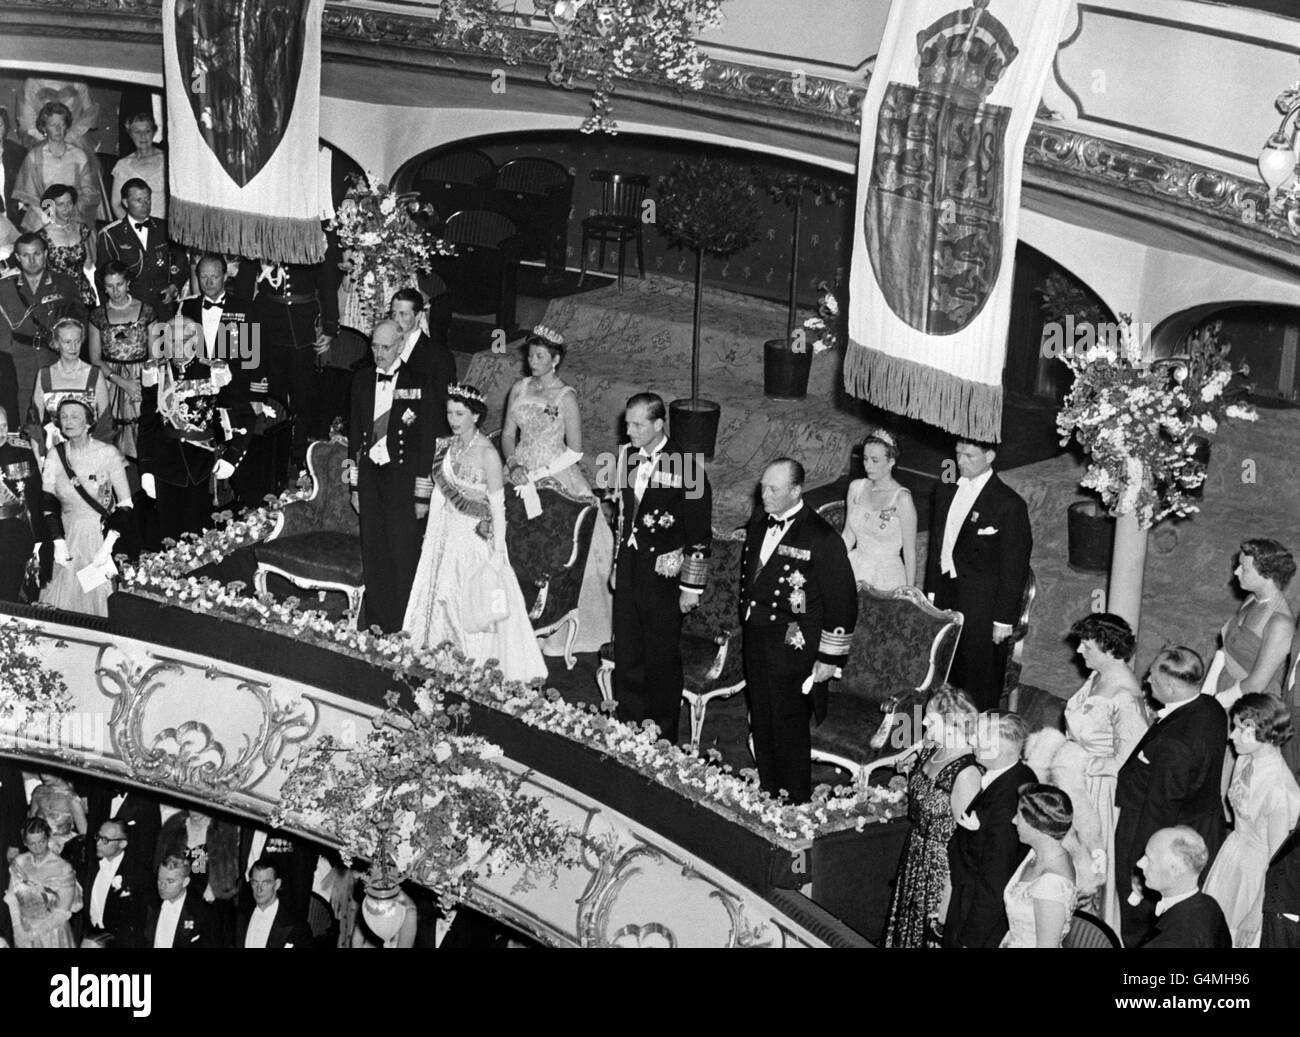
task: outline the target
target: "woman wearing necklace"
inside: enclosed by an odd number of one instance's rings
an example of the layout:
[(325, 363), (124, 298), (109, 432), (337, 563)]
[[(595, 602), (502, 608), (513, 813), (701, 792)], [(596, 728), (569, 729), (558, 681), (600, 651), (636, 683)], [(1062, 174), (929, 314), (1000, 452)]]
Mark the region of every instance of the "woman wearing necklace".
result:
[(65, 275), (77, 285), (81, 301), (89, 310), (99, 303), (86, 271), (95, 267), (96, 239), (77, 211), (78, 191), (67, 184), (54, 184), (43, 193), (41, 207), (49, 221), (39, 232), (47, 244), (47, 268), (56, 273)]
[(1283, 593), (1296, 571), (1293, 555), (1281, 543), (1267, 538), (1252, 538), (1241, 544), (1234, 574), (1241, 589), (1250, 596), (1221, 630), (1221, 648), (1210, 667), (1203, 690), (1215, 694), (1226, 711), (1242, 694), (1265, 693), (1281, 699), (1286, 660), (1296, 621)]
[(61, 400), (72, 398), (81, 400), (92, 411), (92, 435), (106, 442), (112, 441), (112, 429), (108, 419), (109, 401), (107, 385), (99, 369), (80, 359), (85, 327), (75, 318), (63, 318), (53, 326), (52, 335), (59, 359), (39, 371), (33, 393), (32, 404), (38, 423), (46, 426), (45, 451), (51, 450), (63, 438), (54, 417)]
[(64, 441), (47, 454), (42, 467), (42, 485), (46, 498), (47, 521), (54, 544), (54, 572), (41, 594), (41, 602), (58, 608), (107, 617), (107, 601), (112, 587), (106, 582), (88, 591), (84, 589), (78, 573), (92, 564), (100, 564), (110, 559), (119, 536), (127, 531), (131, 505), (131, 495), (122, 455), (112, 446), (90, 438), (91, 410), (82, 400), (74, 397), (59, 402), (56, 413)]
[(149, 328), (155, 314), (149, 305), (131, 296), (129, 272), (122, 263), (114, 260), (106, 263), (101, 273), (105, 303), (90, 314), (89, 343), (90, 362), (101, 370), (109, 384), (109, 405), (114, 431), (114, 443), (127, 458), (134, 459), (138, 456), (137, 443), (142, 387), (142, 373), (149, 356)]
[(895, 480), (892, 474), (899, 452), (896, 438), (886, 430), (876, 428), (865, 440), (862, 453), (865, 478), (852, 482), (848, 488), (843, 536), (857, 582), (886, 592), (902, 585), (915, 585), (915, 567), (917, 516), (910, 492)]
[[(432, 648), (446, 642), (480, 664), (494, 658), (506, 680), (530, 681), (547, 677), (547, 668), (533, 633), (519, 585), (507, 558), (503, 466), (497, 450), (478, 427), (488, 410), (482, 392), (468, 384), (453, 384), (448, 387), (447, 417), (453, 436), (438, 440), (432, 475), (433, 487), (425, 536), (402, 627), (417, 647)], [(479, 594), (490, 580), (504, 597), (492, 605), (504, 605), (507, 614), (494, 620), (484, 615)]]
[(100, 201), (94, 159), (80, 146), (67, 140), (68, 129), (73, 125), (72, 113), (64, 103), (55, 101), (44, 104), (37, 116), (36, 128), (46, 138), (28, 152), (13, 187), (12, 197), (25, 209), (22, 226), (23, 231), (39, 231), (44, 223), (41, 202), (47, 188), (54, 184), (65, 184), (76, 188), (82, 222), (93, 228)]
[[(527, 361), (531, 376), (516, 381), (509, 394), (501, 439), (508, 479), (515, 487), (548, 483), (571, 496), (593, 501), (597, 499), (578, 465), (582, 455), (581, 421), (575, 389), (562, 380), (557, 372), (566, 352), (563, 336), (540, 324), (526, 340)], [(578, 602), (579, 626), (573, 652), (594, 652), (611, 639), (613, 598), (608, 588), (608, 575), (613, 563), (613, 533), (603, 516), (594, 527)], [(558, 631), (545, 642), (542, 650), (549, 655), (565, 654), (565, 631)]]
[(1073, 860), (1062, 843), (1073, 823), (1073, 809), (1069, 796), (1059, 788), (1041, 783), (1021, 788), (1018, 807), (1013, 823), (1021, 842), (1029, 848), (1029, 852), (1006, 887), (1004, 898), (1009, 929), (1000, 946), (1004, 948), (1060, 947), (1071, 921), (1076, 894)]
[(68, 948), (75, 946), (70, 923), (71, 916), (82, 907), (82, 899), (73, 866), (59, 856), (50, 846), (51, 828), (41, 817), (31, 817), (22, 827), (23, 842), (27, 850), (16, 857), (9, 866), (9, 888), (4, 898), (10, 909), (16, 946), (20, 948)]

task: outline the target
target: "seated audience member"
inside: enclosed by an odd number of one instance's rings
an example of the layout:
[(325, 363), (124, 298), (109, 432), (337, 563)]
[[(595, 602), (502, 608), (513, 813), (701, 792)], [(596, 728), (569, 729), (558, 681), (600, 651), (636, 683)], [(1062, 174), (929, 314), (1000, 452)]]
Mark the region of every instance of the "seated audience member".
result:
[(286, 903), (282, 903), (278, 895), (281, 887), (277, 863), (269, 858), (262, 858), (253, 866), (250, 884), (254, 907), (241, 911), (236, 930), (235, 947), (255, 949), (312, 948), (312, 936), (305, 920), (293, 914)]
[(63, 948), (75, 946), (70, 920), (82, 907), (75, 871), (70, 864), (55, 853), (50, 844), (50, 826), (41, 817), (31, 817), (21, 829), (27, 852), (17, 854), (8, 865), (9, 883), (5, 897), (12, 921), (16, 947)]
[(151, 894), (146, 873), (133, 870), (126, 854), (129, 836), (126, 826), (118, 820), (106, 820), (99, 826), (95, 839), (95, 859), (83, 873), (83, 901), (86, 906), (86, 929), (82, 942), (107, 936), (119, 947), (139, 947)]
[(944, 947), (998, 947), (1009, 928), (1003, 895), (1027, 852), (1012, 823), (1019, 807), (1019, 791), (1022, 786), (1036, 784), (1036, 774), (1019, 759), (1028, 733), (1023, 720), (1016, 713), (991, 714), (981, 718), (977, 728), (976, 745), (979, 761), (985, 769), (980, 789), (961, 818), (949, 844), (950, 892), (944, 926)]
[(1219, 903), (1233, 937), (1233, 947), (1256, 947), (1260, 944), (1265, 876), (1270, 859), (1277, 853), (1300, 818), (1300, 788), (1283, 759), (1280, 748), (1293, 734), (1290, 713), (1281, 701), (1268, 694), (1247, 694), (1236, 700), (1230, 711), (1230, 738), (1237, 757), (1227, 798), (1233, 812), (1234, 826), (1217, 855), (1204, 883), (1204, 891)]
[(190, 889), (191, 867), (190, 860), (183, 856), (169, 856), (159, 866), (157, 872), (157, 890), (160, 901), (149, 908), (144, 934), (143, 946), (155, 948), (208, 948), (225, 946), (212, 910), (199, 894)]
[(1029, 852), (1006, 887), (1004, 899), (1009, 929), (1001, 944), (1003, 948), (1059, 947), (1069, 927), (1077, 893), (1073, 860), (1062, 842), (1072, 829), (1073, 809), (1069, 795), (1051, 785), (1035, 784), (1021, 789), (1013, 824), (1020, 842), (1029, 848)]
[(1198, 878), (1205, 867), (1209, 856), (1204, 839), (1194, 830), (1184, 825), (1157, 830), (1147, 841), (1144, 854), (1138, 861), (1146, 888), (1158, 894), (1160, 899), (1155, 909), (1154, 935), (1139, 945), (1145, 948), (1205, 948), (1226, 949), (1232, 947), (1232, 939), (1221, 909), (1215, 899), (1197, 889)]
[(1225, 819), (1220, 797), (1221, 780), (1227, 737), (1227, 716), (1213, 696), (1199, 694), (1205, 670), (1199, 656), (1189, 648), (1174, 645), (1159, 652), (1150, 668), (1149, 680), (1153, 696), (1162, 706), (1153, 725), (1137, 744), (1118, 774), (1115, 803), (1119, 812), (1114, 841), (1116, 888), (1120, 895), (1121, 937), (1125, 946), (1139, 946), (1149, 935), (1155, 901), (1148, 897), (1130, 898), (1134, 871), (1151, 835), (1159, 829), (1185, 825), (1199, 832), (1212, 856), (1223, 840)]
[(254, 904), (251, 887), (253, 867), (267, 860), (275, 866), (276, 876), (280, 883), (278, 899), (294, 917), (306, 920), (308, 916), (319, 854), (314, 845), (259, 826), (245, 825), (240, 827), (239, 860), (241, 864), (243, 882), (239, 899), (240, 912), (250, 909)]
[(126, 865), (134, 874), (142, 875), (151, 882), (156, 870), (154, 856), (162, 824), (161, 809), (157, 799), (143, 791), (117, 786), (107, 782), (88, 779), (83, 783), (86, 788), (86, 812), (88, 830), (98, 832), (105, 821), (111, 820), (121, 823), (125, 828), (127, 839), (125, 849)]
[(1266, 873), (1262, 905), (1263, 918), (1261, 944), (1262, 948), (1300, 948), (1300, 828), (1295, 828), (1272, 858)]
[(169, 858), (180, 857), (188, 861), (191, 892), (211, 907), (224, 946), (233, 940), (241, 878), (238, 859), (240, 827), (230, 822), (191, 809), (174, 814), (163, 824), (155, 854), (155, 866), (160, 865)]

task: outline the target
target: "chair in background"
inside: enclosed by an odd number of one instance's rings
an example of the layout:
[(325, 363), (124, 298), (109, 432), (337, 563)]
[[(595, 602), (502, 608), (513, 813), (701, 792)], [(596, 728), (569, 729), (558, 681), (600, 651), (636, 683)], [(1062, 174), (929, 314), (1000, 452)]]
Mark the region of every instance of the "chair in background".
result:
[(450, 214), (461, 210), (481, 208), (495, 174), (495, 164), (485, 153), (472, 149), (461, 149), (433, 156), (425, 162), (416, 174), (412, 186), (426, 202), (432, 204), (441, 220), (445, 221)]
[(1007, 708), (1012, 711), (1016, 711), (1019, 704), (1020, 677), (1023, 671), (1023, 646), (1028, 634), (1031, 609), (1037, 593), (1036, 575), (1030, 567), (1022, 599), (1020, 614), (1010, 636), (1012, 647), (1004, 679), (1003, 695), (1007, 702)]
[(521, 259), (545, 258), (547, 278), (562, 276), (565, 268), (568, 226), (572, 202), (574, 179), (571, 173), (559, 163), (543, 158), (519, 158), (506, 163), (496, 171), (495, 183), (487, 198), (487, 206), (508, 216), (520, 230)]
[[(869, 768), (870, 758), (881, 746), (874, 739), (864, 745), (861, 736), (872, 714), (883, 707), (887, 717), (881, 728), (887, 733), (895, 717), (923, 701), (934, 687), (946, 680), (964, 620), (959, 612), (936, 609), (917, 587), (905, 586), (883, 593), (863, 584), (859, 589), (859, 614), (842, 681), (832, 687), (827, 720), (813, 732), (812, 760), (842, 768), (860, 779)], [(920, 737), (920, 731), (914, 731), (909, 743)]]
[(433, 268), (449, 287), (454, 311), (458, 313), (495, 315), (496, 327), (510, 331), (515, 325), (516, 284), (518, 260), (518, 230), (507, 216), (490, 210), (474, 209), (456, 212), (448, 218), (443, 233), (445, 239), (456, 246), (456, 255), (452, 257), (434, 257)]
[[(690, 748), (698, 753), (708, 704), (716, 699), (732, 697), (745, 686), (740, 622), (738, 612), (739, 583), (744, 537), (743, 530), (731, 536), (713, 535), (710, 575), (698, 607), (683, 619), (681, 640), (684, 680), (682, 695), (690, 709)], [(613, 642), (602, 646), (597, 680), (605, 707), (612, 709), (615, 705), (612, 683), (614, 669)]]
[(507, 484), (505, 493), (508, 555), (529, 611), (529, 618), (539, 640), (567, 625), (564, 661), (570, 671), (577, 662), (572, 650), (580, 628), (578, 603), (595, 523), (600, 520), (599, 505), (591, 500), (571, 496), (557, 487), (536, 486), (543, 511), (536, 518), (528, 519), (522, 498)]
[(346, 441), (316, 441), (309, 446), (307, 464), (313, 487), (309, 498), (284, 506), (268, 539), (253, 549), (256, 560), (255, 589), (259, 594), (267, 592), (267, 576), (275, 574), (305, 590), (316, 590), (323, 601), (325, 592), (337, 591), (347, 596), (349, 619), (355, 627), (362, 602), (364, 583), (358, 515), (351, 508), (348, 489), (342, 481), (342, 464), (347, 455)]
[(651, 183), (648, 175), (623, 173), (605, 170), (592, 170), (590, 180), (601, 185), (601, 212), (582, 219), (581, 265), (579, 282), (581, 286), (587, 267), (589, 242), (594, 241), (600, 244), (599, 263), (603, 271), (607, 244), (616, 244), (618, 248), (618, 286), (621, 291), (625, 266), (625, 250), (628, 243), (635, 240), (639, 273), (643, 279), (645, 272), (642, 232), (643, 222), (642, 206)]
[(1062, 948), (1106, 948), (1117, 949), (1121, 946), (1119, 938), (1102, 920), (1082, 910), (1076, 910), (1073, 914), (1071, 925), (1062, 942)]

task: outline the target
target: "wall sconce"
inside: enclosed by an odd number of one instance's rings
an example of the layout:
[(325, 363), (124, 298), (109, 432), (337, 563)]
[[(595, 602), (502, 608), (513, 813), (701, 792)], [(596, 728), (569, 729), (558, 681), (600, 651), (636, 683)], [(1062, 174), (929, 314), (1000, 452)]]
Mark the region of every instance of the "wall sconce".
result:
[[(1259, 156), (1258, 165), (1261, 176), (1270, 191), (1272, 206), (1279, 207), (1283, 204), (1283, 195), (1300, 197), (1300, 182), (1296, 177), (1297, 166), (1300, 162), (1300, 148), (1297, 141), (1297, 118), (1300, 114), (1300, 80), (1292, 87), (1282, 92), (1275, 101), (1276, 108), (1283, 116), (1276, 132), (1270, 136)], [(1291, 186), (1283, 193), (1283, 188), (1289, 181)]]

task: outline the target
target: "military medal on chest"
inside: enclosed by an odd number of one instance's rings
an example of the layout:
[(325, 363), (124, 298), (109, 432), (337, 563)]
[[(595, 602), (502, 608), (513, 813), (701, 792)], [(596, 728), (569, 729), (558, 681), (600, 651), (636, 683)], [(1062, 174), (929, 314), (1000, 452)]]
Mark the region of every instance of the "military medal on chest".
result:
[(790, 611), (795, 614), (806, 614), (806, 593), (804, 589), (806, 578), (800, 570), (794, 570), (787, 579), (790, 588), (789, 597)]
[(797, 623), (791, 622), (788, 626), (784, 641), (787, 646), (791, 646), (797, 650), (803, 650), (806, 646), (806, 640), (801, 629)]

